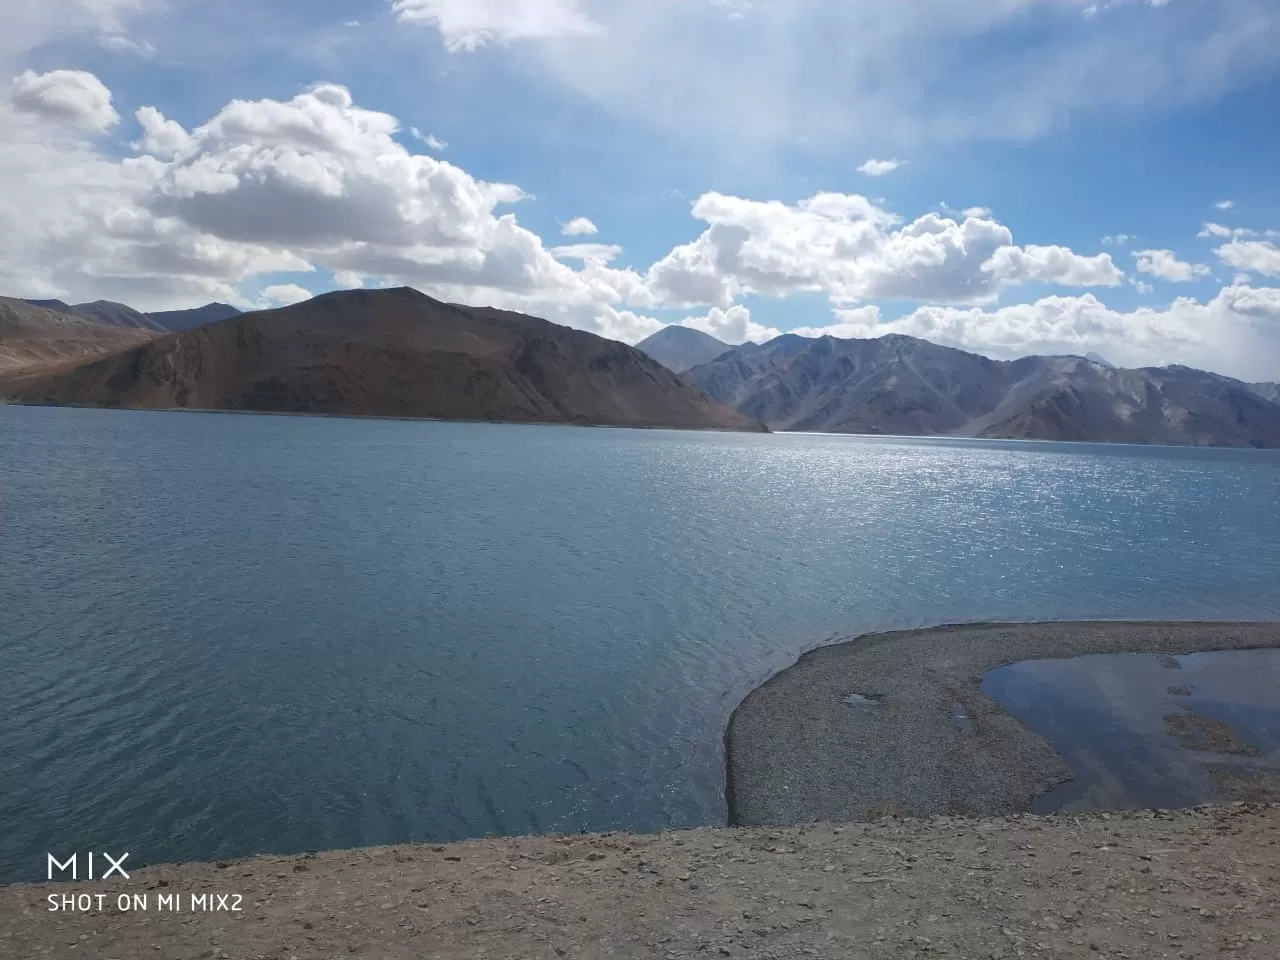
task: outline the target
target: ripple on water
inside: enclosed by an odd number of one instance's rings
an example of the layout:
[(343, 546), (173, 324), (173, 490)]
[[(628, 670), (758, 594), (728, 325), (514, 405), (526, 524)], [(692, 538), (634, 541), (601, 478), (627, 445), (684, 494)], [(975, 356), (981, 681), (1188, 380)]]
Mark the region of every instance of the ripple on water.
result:
[(744, 694), (824, 639), (950, 622), (1094, 617), (1280, 619), (1280, 458), (1270, 453), (810, 436), (770, 436), (0, 407), (0, 461), (4, 466), (4, 530), (0, 542), (0, 880), (42, 874), (43, 851), (81, 843), (134, 850), (139, 860), (186, 860), (377, 842), (457, 839), (490, 831), (652, 829), (724, 822), (722, 729)]

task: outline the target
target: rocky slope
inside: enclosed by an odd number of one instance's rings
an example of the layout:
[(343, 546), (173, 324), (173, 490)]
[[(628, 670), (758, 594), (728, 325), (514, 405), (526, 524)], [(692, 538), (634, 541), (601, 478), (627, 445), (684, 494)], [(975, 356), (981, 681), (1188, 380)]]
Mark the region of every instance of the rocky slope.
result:
[(637, 344), (638, 348), (676, 373), (682, 373), (698, 365), (712, 361), (732, 348), (727, 344), (712, 336), (694, 329), (677, 325), (670, 325)]
[(684, 374), (713, 397), (777, 429), (804, 431), (1267, 447), (1280, 447), (1280, 404), (1237, 380), (1183, 367), (1124, 370), (1081, 357), (1029, 357), (1008, 363), (898, 335), (866, 340), (814, 339), (787, 334), (762, 345), (747, 344)]
[(227, 304), (215, 302), (201, 307), (183, 310), (162, 311), (148, 313), (147, 317), (163, 326), (167, 331), (180, 332), (210, 323), (216, 322), (240, 315), (243, 312)]
[(25, 373), (48, 370), (84, 361), (129, 348), (148, 341), (160, 334), (145, 328), (108, 326), (75, 315), (34, 305), (26, 301), (0, 297), (0, 376), (10, 378)]
[(757, 422), (714, 401), (641, 352), (623, 344), (519, 314), (442, 303), (409, 288), (336, 292), (278, 310), (250, 313), (163, 338), (123, 353), (34, 381), (8, 392), (10, 402), (144, 408), (181, 408), (690, 428), (764, 430)]

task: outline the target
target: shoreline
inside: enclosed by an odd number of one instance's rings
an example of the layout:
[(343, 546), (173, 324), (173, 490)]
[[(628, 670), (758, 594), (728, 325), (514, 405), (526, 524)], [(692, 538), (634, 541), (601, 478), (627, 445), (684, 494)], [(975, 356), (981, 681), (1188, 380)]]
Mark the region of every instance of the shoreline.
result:
[[(724, 732), (726, 802), (730, 826), (792, 826), (815, 822), (854, 822), (883, 816), (1004, 815), (1027, 812), (1035, 799), (1074, 775), (1052, 746), (981, 691), (982, 676), (991, 669), (1024, 660), (1063, 659), (1090, 654), (1125, 653), (1185, 654), (1221, 650), (1280, 648), (1280, 622), (1114, 621), (976, 623), (872, 634), (812, 649), (750, 692), (731, 713)], [(873, 698), (875, 705), (857, 709), (842, 701), (850, 693)], [(958, 728), (951, 711), (958, 707), (970, 722), (967, 730)]]
[(646, 424), (617, 424), (588, 422), (487, 419), (400, 416), (385, 414), (334, 413), (302, 411), (183, 407), (139, 407), (65, 403), (40, 403), (0, 399), (0, 406), (62, 409), (207, 414), (254, 415), (327, 419), (506, 425), (525, 426), (549, 426), (628, 430), (664, 430), (684, 432), (712, 432), (738, 434), (768, 434), (774, 432), (761, 423), (762, 429), (722, 427), (677, 426)]

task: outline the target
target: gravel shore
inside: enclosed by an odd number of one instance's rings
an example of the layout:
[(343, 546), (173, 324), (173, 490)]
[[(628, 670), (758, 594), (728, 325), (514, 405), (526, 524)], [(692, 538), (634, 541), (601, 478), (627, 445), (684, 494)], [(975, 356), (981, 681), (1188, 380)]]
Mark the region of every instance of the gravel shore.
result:
[[(1035, 798), (1071, 777), (1071, 771), (1046, 740), (1034, 734), (979, 689), (984, 672), (1012, 661), (1122, 652), (1181, 654), (1214, 650), (1280, 647), (1280, 623), (1065, 622), (1037, 624), (971, 625), (873, 635), (814, 650), (747, 696), (731, 717), (726, 733), (727, 795), (731, 825), (791, 825), (871, 819), (887, 814), (922, 816), (941, 814), (993, 815), (1027, 811)], [(844, 701), (852, 693), (874, 702), (855, 707)], [(954, 720), (958, 710), (970, 721), (962, 726)]]
[[(491, 839), (446, 846), (400, 846), (208, 864), (156, 866), (134, 872), (129, 882), (9, 886), (0, 891), (0, 956), (7, 958), (311, 960), (342, 958), (668, 958), (861, 958), (953, 960), (1036, 958), (1230, 958), (1271, 960), (1280, 955), (1280, 808), (1238, 805), (1179, 812), (970, 820), (951, 818), (782, 829), (722, 829), (660, 834)], [(83, 893), (109, 895), (103, 912), (48, 912), (47, 898)], [(189, 909), (192, 897), (240, 896), (238, 913)], [(150, 910), (120, 913), (113, 904), (120, 893), (149, 897)], [(159, 894), (177, 895), (181, 911), (154, 910)]]

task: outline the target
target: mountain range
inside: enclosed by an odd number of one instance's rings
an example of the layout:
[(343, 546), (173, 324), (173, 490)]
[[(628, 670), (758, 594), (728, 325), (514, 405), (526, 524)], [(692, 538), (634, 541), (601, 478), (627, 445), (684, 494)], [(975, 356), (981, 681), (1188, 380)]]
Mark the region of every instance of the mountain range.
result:
[(1126, 370), (1080, 356), (1030, 357), (1004, 362), (903, 335), (851, 340), (783, 335), (762, 345), (747, 344), (686, 372), (685, 377), (709, 395), (778, 430), (1110, 442), (1280, 447), (1280, 407), (1268, 385), (1251, 385), (1223, 376), (1180, 366)]
[(764, 431), (762, 424), (712, 400), (643, 353), (625, 344), (521, 314), (442, 303), (409, 288), (339, 291), (280, 309), (243, 314), (171, 335), (64, 370), (23, 379), (7, 391), (9, 403), (253, 411)]
[(71, 305), (56, 299), (28, 299), (26, 303), (65, 314), (76, 316), (108, 326), (137, 328), (151, 330), (160, 334), (180, 331), (241, 314), (237, 308), (221, 303), (211, 303), (199, 308), (151, 313), (143, 313), (121, 303), (103, 300)]
[(785, 334), (766, 343), (731, 346), (697, 330), (670, 325), (635, 348), (521, 314), (442, 303), (409, 289), (330, 293), (290, 307), (244, 314), (225, 304), (148, 315), (108, 300), (82, 304), (0, 298), (0, 395), (12, 402), (107, 406), (222, 409), (601, 424), (854, 433), (1268, 447), (1280, 448), (1280, 383), (1248, 383), (1182, 366), (1120, 370), (1099, 356), (1033, 356), (1006, 362), (902, 335), (850, 340)]

